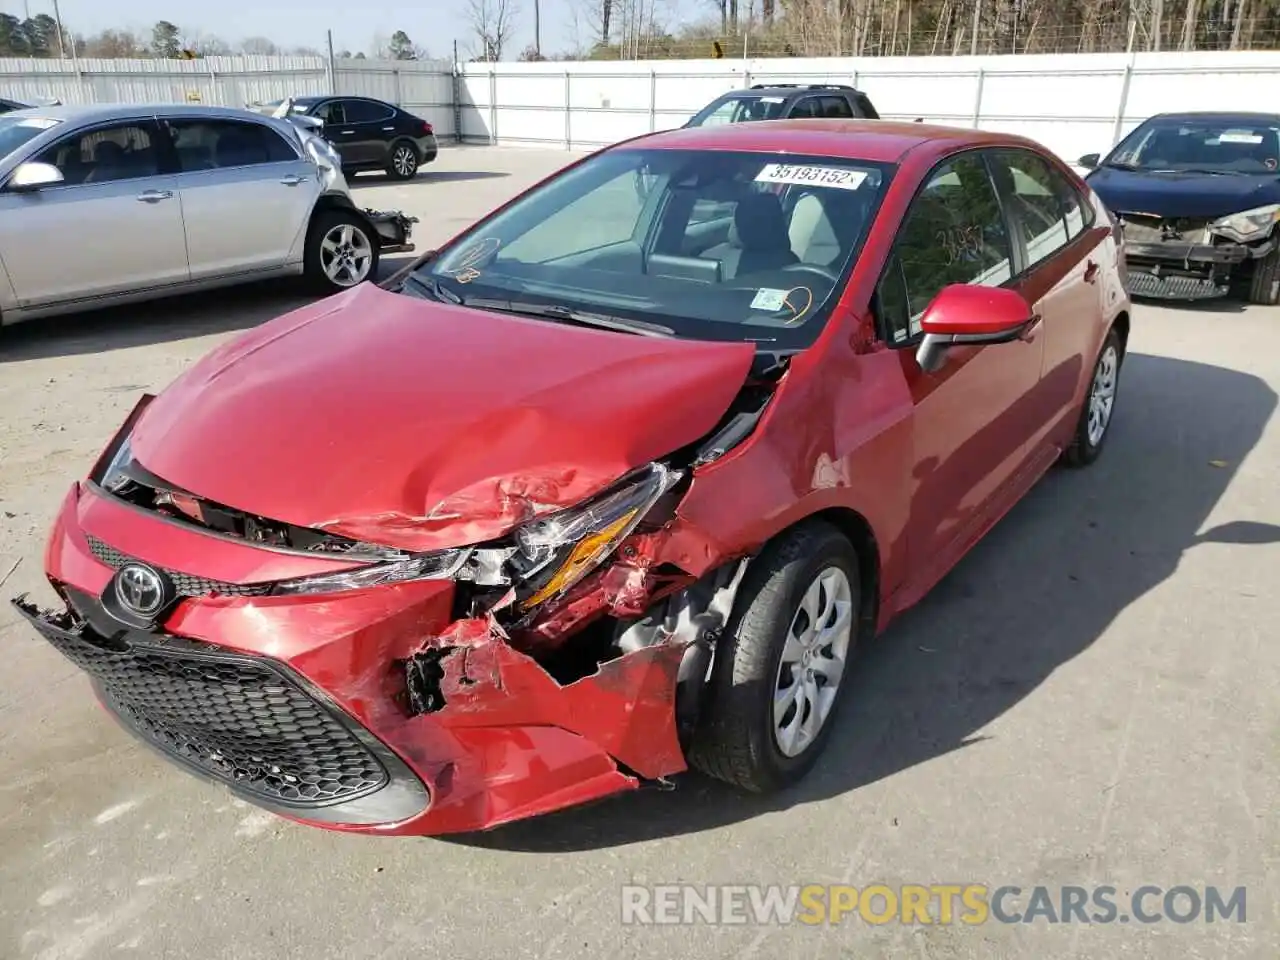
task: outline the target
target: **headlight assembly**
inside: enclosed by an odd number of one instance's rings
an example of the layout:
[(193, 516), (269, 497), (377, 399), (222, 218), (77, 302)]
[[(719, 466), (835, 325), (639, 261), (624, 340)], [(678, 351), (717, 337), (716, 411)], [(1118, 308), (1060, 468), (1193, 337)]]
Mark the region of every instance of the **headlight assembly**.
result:
[(366, 588), (413, 580), (436, 579), (449, 579), (456, 575), (471, 554), (469, 547), (431, 553), (385, 563), (380, 563), (342, 572), (279, 582), (272, 590), (273, 595), (292, 595), (319, 594)]
[(272, 589), (275, 595), (317, 594), (372, 587), (415, 580), (460, 580), (488, 586), (515, 585), (519, 609), (527, 610), (565, 593), (604, 561), (647, 515), (654, 505), (683, 475), (657, 463), (652, 463), (621, 480), (612, 490), (576, 506), (531, 522), (517, 529), (505, 542), (439, 551), (375, 564), (349, 571), (281, 582)]
[(600, 564), (635, 529), (655, 503), (682, 475), (656, 462), (626, 479), (608, 493), (574, 508), (554, 514), (521, 527), (513, 535), (518, 548), (507, 560), (507, 566), (523, 585), (521, 607), (528, 609), (564, 593)]
[(1247, 242), (1263, 238), (1269, 233), (1274, 223), (1280, 220), (1280, 204), (1273, 204), (1234, 214), (1221, 218), (1210, 225), (1211, 231), (1242, 242)]

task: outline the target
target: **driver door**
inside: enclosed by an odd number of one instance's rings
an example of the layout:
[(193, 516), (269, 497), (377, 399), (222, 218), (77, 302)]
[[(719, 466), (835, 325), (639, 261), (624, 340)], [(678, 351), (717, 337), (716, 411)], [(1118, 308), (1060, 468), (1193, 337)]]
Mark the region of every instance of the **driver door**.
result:
[(189, 276), (183, 220), (175, 176), (166, 170), (157, 125), (153, 119), (136, 119), (77, 130), (30, 159), (57, 166), (65, 182), (27, 193), (0, 188), (0, 221), (4, 226), (2, 255), (19, 305), (28, 308), (57, 305), (184, 282)]
[(1012, 286), (1020, 253), (1016, 250), (982, 153), (972, 150), (940, 163), (928, 176), (900, 226), (893, 252), (877, 291), (877, 311), (887, 343), (897, 350), (913, 403), (914, 470), (910, 482), (909, 550), (914, 558), (909, 592), (920, 596), (962, 555), (1022, 490), (1021, 480), (1036, 454), (1041, 405), (1036, 404), (1043, 354), (1043, 337), (999, 345), (949, 347), (943, 365), (933, 373), (923, 371), (914, 357), (921, 338), (920, 318), (936, 294), (951, 283)]

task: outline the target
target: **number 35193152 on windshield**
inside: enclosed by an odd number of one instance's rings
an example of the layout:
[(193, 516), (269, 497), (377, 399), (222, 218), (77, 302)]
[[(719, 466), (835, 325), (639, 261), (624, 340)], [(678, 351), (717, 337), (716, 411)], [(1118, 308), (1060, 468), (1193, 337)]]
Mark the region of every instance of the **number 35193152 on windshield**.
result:
[(860, 186), (867, 177), (866, 172), (833, 167), (787, 164), (767, 164), (754, 179), (758, 182), (782, 184), (804, 184), (854, 190)]

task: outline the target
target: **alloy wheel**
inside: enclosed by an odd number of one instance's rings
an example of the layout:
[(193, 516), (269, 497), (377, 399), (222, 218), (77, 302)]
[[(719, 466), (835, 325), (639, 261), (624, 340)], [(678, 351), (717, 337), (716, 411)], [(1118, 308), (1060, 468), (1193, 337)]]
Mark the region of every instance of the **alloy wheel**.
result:
[(416, 172), (417, 164), (417, 159), (412, 149), (407, 146), (402, 145), (394, 151), (392, 159), (393, 168), (400, 177), (409, 178)]
[(321, 241), (321, 262), (326, 277), (335, 285), (341, 287), (352, 287), (367, 279), (371, 270), (374, 252), (369, 239), (363, 231), (351, 224), (340, 224), (331, 228)]

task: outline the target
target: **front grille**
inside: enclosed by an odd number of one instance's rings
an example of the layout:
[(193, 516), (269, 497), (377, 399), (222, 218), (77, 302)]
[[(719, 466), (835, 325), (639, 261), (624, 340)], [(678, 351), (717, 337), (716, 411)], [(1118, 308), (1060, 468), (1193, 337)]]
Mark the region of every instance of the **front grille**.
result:
[(314, 698), (277, 666), (263, 659), (194, 647), (174, 638), (108, 647), (94, 644), (86, 627), (48, 621), (31, 609), (19, 606), (39, 632), (58, 650), (90, 675), (104, 704), (136, 735), (194, 770), (225, 782), (252, 799), (297, 808), (320, 807), (351, 801), (377, 791), (390, 781), (386, 768), (343, 717)]
[[(267, 595), (271, 592), (272, 584), (235, 584), (197, 576), (165, 568), (159, 568), (170, 578), (178, 595), (185, 597), (197, 597), (214, 595), (250, 597)], [(86, 536), (89, 546), (94, 557), (107, 566), (116, 569), (136, 559), (94, 537)]]

